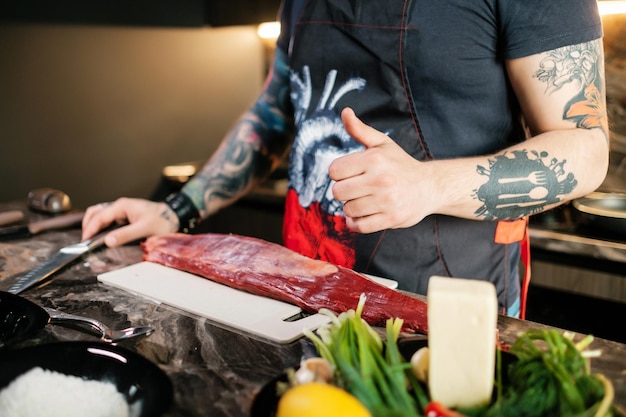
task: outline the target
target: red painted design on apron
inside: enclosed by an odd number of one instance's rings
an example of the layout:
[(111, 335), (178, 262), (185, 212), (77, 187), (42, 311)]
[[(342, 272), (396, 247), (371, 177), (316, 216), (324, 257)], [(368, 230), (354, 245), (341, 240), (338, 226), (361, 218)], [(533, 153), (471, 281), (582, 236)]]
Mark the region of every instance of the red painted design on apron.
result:
[[(355, 262), (355, 253), (353, 248), (342, 243), (337, 237), (353, 233), (347, 228), (344, 217), (330, 215), (322, 210), (319, 203), (313, 203), (307, 208), (302, 207), (298, 202), (298, 197), (293, 189), (289, 189), (286, 199), (286, 213), (284, 221), (285, 231), (283, 238), (285, 246), (306, 256), (316, 259), (320, 259), (352, 269)], [(297, 231), (296, 236), (291, 235), (288, 231)]]

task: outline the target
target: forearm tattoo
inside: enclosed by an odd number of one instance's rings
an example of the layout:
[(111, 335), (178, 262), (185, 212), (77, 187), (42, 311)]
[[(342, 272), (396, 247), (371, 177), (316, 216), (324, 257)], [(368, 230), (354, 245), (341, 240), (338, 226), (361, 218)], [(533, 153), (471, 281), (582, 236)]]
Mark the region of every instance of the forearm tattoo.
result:
[[(551, 157), (545, 151), (527, 150), (520, 150), (499, 155), (489, 160), (489, 167), (477, 166), (477, 173), (488, 177), (488, 181), (475, 191), (473, 196), (483, 203), (475, 213), (477, 217), (489, 220), (514, 219), (543, 211), (547, 206), (558, 203), (577, 186), (577, 181), (574, 174), (565, 170), (566, 161)], [(577, 93), (565, 106), (562, 119), (572, 121), (576, 127), (589, 129), (600, 128), (608, 139), (608, 127), (604, 94), (602, 46), (601, 40), (591, 42), (560, 48), (546, 53), (533, 77), (546, 84), (546, 94), (552, 94), (567, 85), (577, 87)]]
[(166, 208), (161, 212), (160, 217), (164, 219), (174, 226), (178, 226), (178, 219), (176, 215), (172, 216), (171, 213), (172, 213), (170, 209)]
[(250, 110), (243, 115), (226, 140), (211, 160), (195, 178), (186, 185), (184, 191), (192, 199), (203, 216), (211, 212), (214, 205), (220, 206), (238, 197), (275, 168), (288, 147), (292, 136), (293, 126), (288, 95), (288, 69), (283, 56), (278, 56), (269, 83), (259, 99)]
[(559, 161), (553, 158), (546, 165), (547, 153), (530, 152), (530, 158), (527, 149), (499, 155), (489, 161), (489, 167), (478, 166), (477, 171), (480, 175), (488, 176), (489, 180), (476, 191), (475, 197), (484, 204), (474, 213), (487, 220), (514, 219), (541, 211), (548, 205), (559, 202), (562, 195), (567, 194), (575, 188), (577, 182), (572, 173), (567, 173), (564, 169), (565, 161)]

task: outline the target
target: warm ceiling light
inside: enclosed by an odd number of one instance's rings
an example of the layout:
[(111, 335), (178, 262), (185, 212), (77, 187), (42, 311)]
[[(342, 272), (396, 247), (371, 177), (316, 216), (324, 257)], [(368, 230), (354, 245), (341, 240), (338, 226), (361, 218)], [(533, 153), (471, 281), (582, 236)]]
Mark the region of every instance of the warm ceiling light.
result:
[(266, 22), (260, 24), (257, 30), (258, 36), (263, 39), (273, 39), (273, 40), (277, 39), (280, 33), (280, 22)]
[(198, 166), (194, 164), (180, 164), (174, 165), (165, 166), (162, 171), (162, 175), (169, 180), (181, 182), (185, 182), (195, 175), (198, 170)]
[(618, 0), (608, 0), (606, 1), (598, 1), (598, 5), (599, 11), (601, 15), (620, 14), (626, 13), (626, 1)]

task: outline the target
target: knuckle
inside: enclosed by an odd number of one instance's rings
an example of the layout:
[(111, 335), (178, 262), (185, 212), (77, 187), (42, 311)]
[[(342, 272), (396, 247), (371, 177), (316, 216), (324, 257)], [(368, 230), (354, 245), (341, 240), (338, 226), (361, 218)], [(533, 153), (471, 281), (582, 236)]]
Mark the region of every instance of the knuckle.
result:
[(389, 188), (393, 186), (397, 183), (397, 181), (389, 175), (387, 175), (383, 173), (377, 177), (380, 184), (386, 188)]
[(342, 186), (337, 182), (335, 182), (331, 187), (332, 194), (334, 198), (340, 201), (341, 201)]
[(401, 196), (395, 193), (390, 193), (385, 197), (384, 202), (384, 207), (382, 207), (387, 209), (391, 208), (396, 208), (400, 206), (401, 202)]
[(127, 204), (130, 199), (127, 197), (120, 197), (115, 200), (114, 204), (118, 204), (122, 205)]
[(369, 148), (367, 151), (368, 162), (371, 164), (376, 164), (374, 165), (382, 164), (386, 159), (386, 157), (384, 153), (381, 149), (377, 148)]
[(349, 202), (345, 202), (343, 206), (343, 209), (345, 216), (350, 217), (354, 217), (353, 206), (354, 205)]
[(332, 161), (328, 168), (328, 173), (331, 180), (335, 180), (337, 178), (338, 170), (337, 165), (335, 161)]

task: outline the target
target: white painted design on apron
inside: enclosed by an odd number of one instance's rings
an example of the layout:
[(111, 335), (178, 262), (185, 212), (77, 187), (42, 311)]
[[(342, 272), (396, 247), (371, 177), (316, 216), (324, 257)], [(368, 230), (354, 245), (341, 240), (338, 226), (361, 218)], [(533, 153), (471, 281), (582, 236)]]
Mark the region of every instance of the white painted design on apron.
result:
[(291, 151), (290, 166), (290, 185), (297, 193), (300, 205), (306, 209), (312, 202), (319, 202), (322, 209), (330, 215), (343, 215), (343, 204), (332, 197), (332, 182), (328, 176), (328, 168), (333, 160), (346, 154), (364, 149), (364, 147), (349, 136), (345, 130), (340, 117), (340, 112), (335, 109), (338, 101), (348, 93), (365, 87), (366, 81), (358, 77), (351, 78), (338, 88), (334, 93), (337, 71), (332, 69), (327, 75), (322, 95), (313, 113), (307, 117), (312, 98), (312, 86), (309, 67), (304, 65), (301, 76), (293, 70), (290, 75), (291, 85), (291, 99), (294, 106), (295, 121), (298, 128)]

